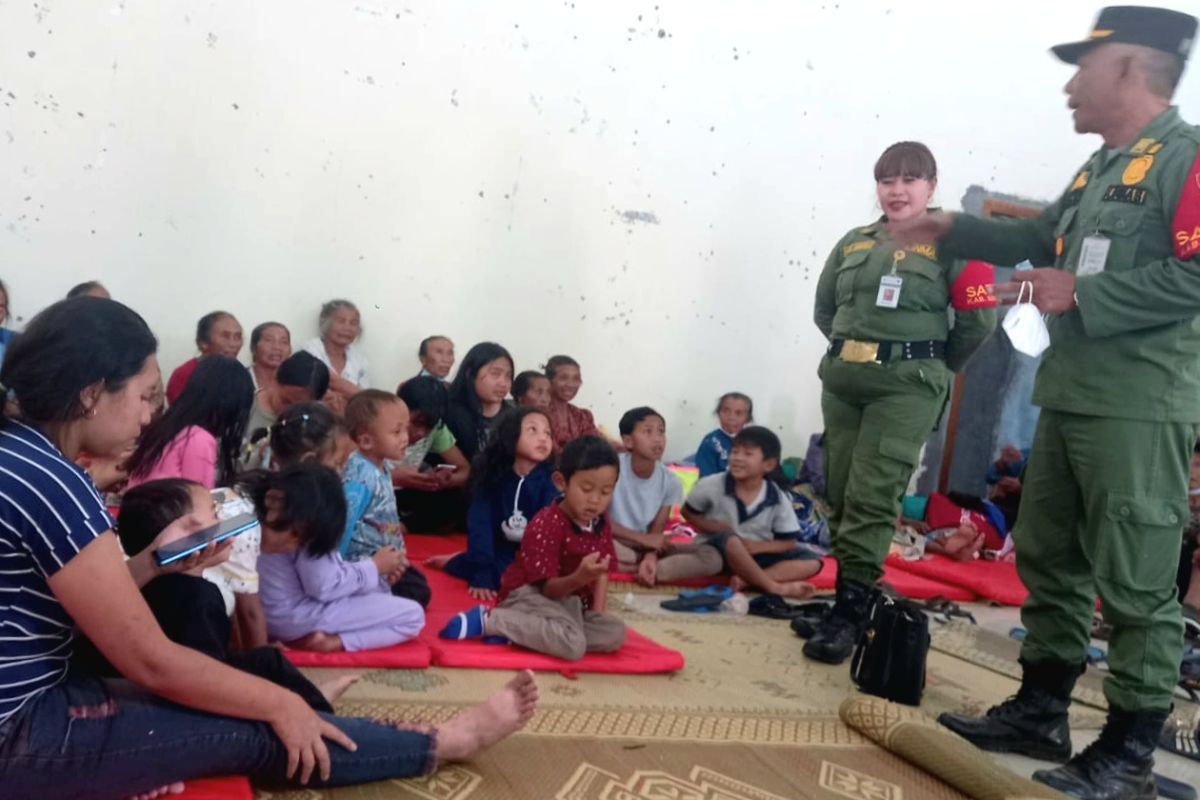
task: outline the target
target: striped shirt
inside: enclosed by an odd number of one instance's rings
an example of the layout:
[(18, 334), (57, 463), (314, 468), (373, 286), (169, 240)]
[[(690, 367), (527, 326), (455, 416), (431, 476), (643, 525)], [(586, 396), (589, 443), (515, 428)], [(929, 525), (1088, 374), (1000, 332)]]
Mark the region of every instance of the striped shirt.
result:
[(73, 648), (73, 621), (49, 589), (48, 579), (99, 535), (114, 525), (90, 476), (70, 461), (37, 429), (10, 419), (0, 430), (0, 725), (19, 711), (27, 703), (65, 678)]

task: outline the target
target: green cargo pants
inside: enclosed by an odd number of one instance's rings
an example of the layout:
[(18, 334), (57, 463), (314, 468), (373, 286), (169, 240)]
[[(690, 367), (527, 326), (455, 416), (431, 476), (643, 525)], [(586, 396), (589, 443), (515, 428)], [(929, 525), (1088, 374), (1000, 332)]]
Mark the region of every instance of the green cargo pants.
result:
[(839, 564), (839, 576), (870, 585), (879, 578), (895, 531), (901, 498), (917, 464), (922, 447), (942, 412), (953, 376), (943, 361), (923, 359), (883, 363), (849, 363), (826, 356), (818, 370), (823, 382), (822, 402), (827, 493), (832, 513), (829, 521), (832, 539), (832, 551)]
[(1167, 423), (1097, 417), (1042, 410), (1025, 475), (1017, 523), (1014, 528), (1018, 573), (1030, 592), (1021, 613), (1028, 632), (1021, 658), (1034, 662), (1051, 660), (1080, 663), (1085, 660), (1096, 595), (1101, 598), (1103, 618), (1113, 626), (1108, 655), (1109, 675), (1103, 688), (1110, 706), (1125, 710), (1169, 710), (1179, 673), (1183, 628), (1176, 583), (1182, 529), (1188, 517), (1189, 466), (1199, 427), (1191, 423)]

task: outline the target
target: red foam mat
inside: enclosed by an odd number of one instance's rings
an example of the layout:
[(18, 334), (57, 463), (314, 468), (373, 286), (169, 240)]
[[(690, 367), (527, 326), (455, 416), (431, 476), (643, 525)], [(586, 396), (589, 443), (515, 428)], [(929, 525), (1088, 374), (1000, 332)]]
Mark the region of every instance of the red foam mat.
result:
[(466, 535), (461, 533), (443, 535), (415, 534), (405, 534), (405, 546), (410, 561), (415, 565), (419, 566), (424, 559), (437, 555), (446, 555), (466, 551)]
[(185, 790), (180, 794), (169, 796), (177, 800), (253, 800), (254, 796), (249, 780), (245, 777), (240, 776), (214, 777), (213, 778), (191, 779), (185, 781)]
[(400, 669), (425, 669), (432, 664), (432, 651), (421, 638), (388, 647), (350, 652), (336, 652), (328, 653), (291, 649), (284, 649), (284, 654), (294, 666), (335, 668), (346, 667), (391, 668)]
[(510, 645), (490, 645), (477, 640), (455, 641), (431, 639), (435, 665), (456, 668), (552, 671), (568, 674), (580, 672), (634, 674), (651, 674), (677, 671), (685, 666), (685, 660), (681, 653), (663, 646), (627, 627), (625, 644), (614, 653), (589, 653), (577, 661), (569, 661)]
[(888, 566), (915, 575), (962, 587), (986, 599), (1003, 605), (1021, 606), (1029, 593), (1018, 576), (1015, 564), (1011, 562), (978, 560), (960, 562), (935, 553), (928, 558), (918, 561), (906, 561), (889, 555)]
[(427, 570), (426, 574), (432, 591), (432, 599), (427, 610), (426, 627), (420, 638), (432, 649), (434, 666), (485, 669), (530, 669), (540, 671), (555, 671), (567, 674), (579, 672), (640, 674), (670, 672), (683, 668), (685, 662), (682, 654), (659, 644), (628, 628), (625, 645), (614, 653), (589, 653), (577, 661), (567, 661), (511, 645), (486, 644), (479, 640), (452, 641), (440, 639), (437, 634), (452, 616), (480, 603), (468, 594), (465, 583), (438, 570)]
[[(975, 592), (963, 587), (922, 576), (900, 569), (889, 561), (884, 564), (884, 574), (882, 580), (894, 588), (900, 595), (912, 599), (925, 599), (939, 597), (958, 602), (976, 600)], [(837, 563), (832, 557), (827, 556), (823, 559), (825, 567), (808, 581), (820, 590), (832, 590), (835, 586), (837, 574)]]
[[(466, 536), (462, 534), (439, 535), (407, 534), (405, 538), (407, 550), (411, 561), (418, 566), (426, 559), (433, 556), (454, 554), (466, 550)], [(714, 576), (685, 579), (675, 582), (659, 584), (665, 586), (700, 587), (715, 584), (726, 584), (729, 580), (728, 576)], [(615, 582), (636, 582), (636, 575), (632, 573), (618, 572), (610, 572), (609, 580)], [(686, 537), (681, 537), (680, 541), (687, 541)]]

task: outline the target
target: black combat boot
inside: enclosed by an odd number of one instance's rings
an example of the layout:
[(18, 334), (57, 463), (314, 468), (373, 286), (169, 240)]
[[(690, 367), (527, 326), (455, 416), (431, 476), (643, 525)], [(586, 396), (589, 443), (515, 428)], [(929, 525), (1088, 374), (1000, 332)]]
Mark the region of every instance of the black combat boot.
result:
[(1083, 800), (1152, 800), (1158, 796), (1152, 771), (1154, 763), (1153, 754), (1167, 717), (1167, 712), (1110, 710), (1106, 724), (1098, 739), (1061, 767), (1034, 772), (1034, 779), (1071, 797)]
[(822, 617), (803, 648), (805, 657), (830, 664), (840, 664), (848, 658), (858, 641), (867, 623), (871, 590), (870, 586), (850, 580), (838, 578), (835, 603), (826, 615)]
[(941, 724), (986, 751), (1018, 753), (1032, 758), (1060, 762), (1068, 761), (1072, 752), (1067, 712), (1073, 686), (1087, 665), (1051, 661), (1035, 663), (1022, 661), (1023, 679), (1017, 694), (999, 705), (993, 707), (981, 718), (945, 713), (938, 717)]

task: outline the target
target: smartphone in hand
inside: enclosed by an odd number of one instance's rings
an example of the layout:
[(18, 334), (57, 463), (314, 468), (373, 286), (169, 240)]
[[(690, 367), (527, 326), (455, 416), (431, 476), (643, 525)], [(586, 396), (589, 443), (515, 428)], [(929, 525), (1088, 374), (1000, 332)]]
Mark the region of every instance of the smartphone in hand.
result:
[(160, 566), (165, 566), (206, 548), (211, 543), (220, 542), (249, 530), (259, 524), (255, 514), (245, 513), (221, 522), (216, 525), (196, 531), (180, 539), (163, 546), (154, 551), (155, 559)]

